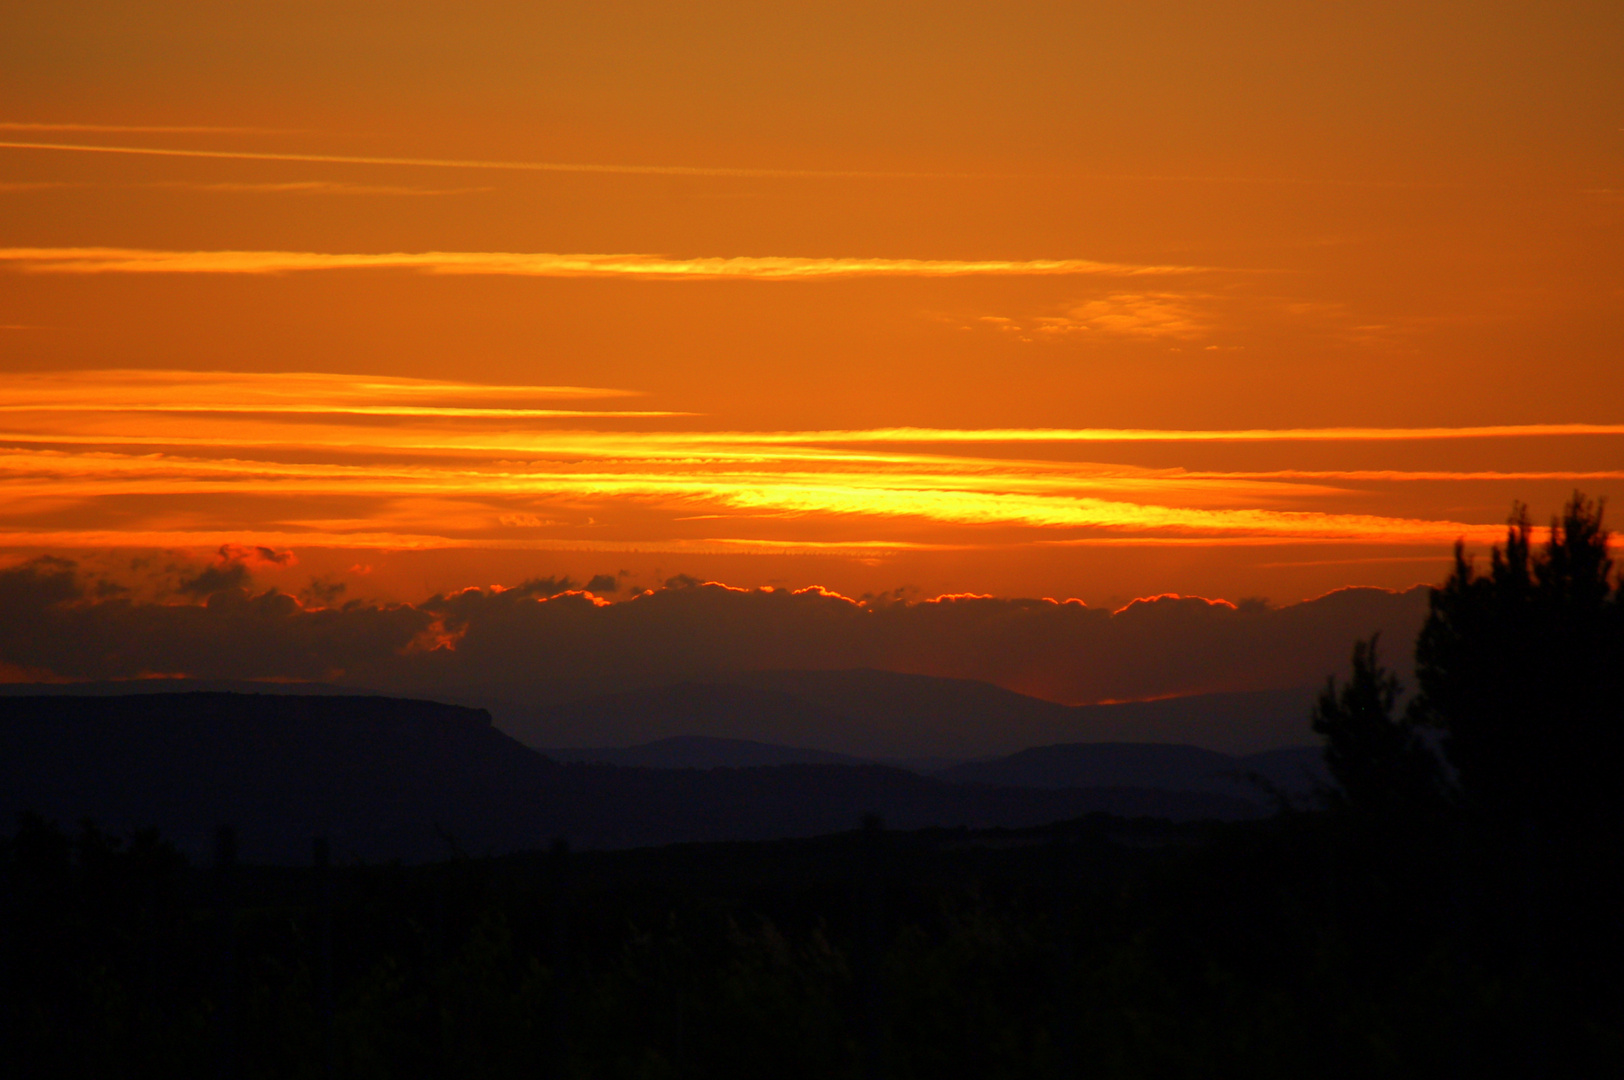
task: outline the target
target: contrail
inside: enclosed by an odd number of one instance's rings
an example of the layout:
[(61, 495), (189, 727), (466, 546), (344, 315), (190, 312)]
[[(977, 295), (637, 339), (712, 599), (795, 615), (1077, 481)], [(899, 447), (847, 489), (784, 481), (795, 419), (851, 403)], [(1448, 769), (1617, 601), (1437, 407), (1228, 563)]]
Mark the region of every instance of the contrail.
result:
[[(921, 179), (978, 180), (1048, 179), (1237, 185), (1320, 186), (1386, 189), (1443, 189), (1463, 186), (1458, 183), (1353, 179), (1341, 177), (1218, 176), (1067, 171), (1030, 173), (788, 169), (662, 165), (631, 165), (367, 156), (234, 150), (215, 150), (12, 141), (0, 141), (0, 148), (211, 159), (422, 167), (533, 172), (754, 178)], [(61, 125), (0, 123), (0, 130), (50, 130), (100, 132), (246, 133), (293, 134), (299, 131), (243, 128), (119, 127), (108, 125)]]
[(379, 165), (539, 172), (758, 178), (769, 178), (986, 179), (993, 174), (741, 168), (667, 165), (629, 165), (360, 156), (256, 151), (232, 151), (10, 141), (0, 141), (0, 148), (46, 150), (169, 157), (340, 164)]

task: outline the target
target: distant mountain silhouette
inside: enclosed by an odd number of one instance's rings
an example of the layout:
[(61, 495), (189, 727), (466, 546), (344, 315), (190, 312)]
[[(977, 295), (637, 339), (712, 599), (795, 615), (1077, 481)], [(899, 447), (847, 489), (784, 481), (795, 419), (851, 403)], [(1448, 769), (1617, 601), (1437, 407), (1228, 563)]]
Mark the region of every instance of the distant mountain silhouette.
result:
[(262, 694), (273, 695), (388, 697), (377, 689), (346, 687), (328, 683), (177, 678), (142, 679), (43, 683), (0, 683), (0, 697), (73, 696), (121, 696), (154, 694), (209, 693)]
[(1319, 747), (1289, 748), (1245, 756), (1228, 755), (1192, 746), (1110, 742), (1055, 745), (1031, 748), (1006, 757), (962, 764), (934, 774), (949, 781), (1020, 787), (1073, 788), (1117, 786), (1160, 790), (1216, 793), (1254, 799), (1262, 797), (1262, 789), (1250, 778), (1255, 776), (1285, 793), (1304, 794), (1327, 779)]
[(640, 689), (529, 709), (506, 702), (491, 709), (500, 728), (527, 745), (538, 748), (567, 747), (632, 747), (670, 738), (696, 736), (791, 745), (863, 757), (875, 756), (857, 735), (850, 717), (797, 695), (748, 687), (685, 682), (649, 689)]
[(796, 764), (833, 764), (860, 765), (877, 763), (849, 755), (747, 740), (696, 736), (676, 736), (630, 747), (549, 749), (542, 752), (559, 762), (589, 762), (634, 767), (675, 769), (680, 768), (757, 767)]
[(201, 853), (222, 823), (238, 829), (245, 858), (262, 861), (304, 861), (311, 837), (326, 834), (340, 854), (368, 859), (441, 857), (458, 848), (477, 855), (540, 848), (559, 835), (582, 847), (625, 847), (688, 841), (808, 836), (850, 829), (864, 813), (878, 813), (892, 826), (1028, 826), (1097, 812), (1178, 819), (1247, 817), (1260, 812), (1255, 804), (1225, 795), (1126, 788), (1053, 790), (953, 784), (880, 765), (794, 764), (755, 768), (657, 769), (554, 762), (494, 729), (485, 712), (430, 702), (356, 696), (196, 694), (0, 697), (0, 815), (31, 811), (68, 824), (87, 817), (113, 832), (154, 825), (188, 852)]
[(1315, 741), (1308, 722), (1313, 688), (1213, 694), (1155, 701), (1072, 707), (1033, 698), (981, 682), (864, 670), (747, 672), (540, 705), (487, 701), (499, 728), (534, 747), (627, 747), (685, 734), (798, 746), (867, 758), (964, 760), (1012, 753), (1032, 746), (1101, 741), (1184, 743), (1228, 753), (1250, 753)]
[(1326, 765), (1323, 745), (1285, 747), (1242, 756), (1240, 762), (1245, 772), (1254, 774), (1288, 793), (1302, 793), (1332, 782)]
[[(1012, 753), (1030, 747), (1075, 742), (1179, 743), (1240, 755), (1318, 742), (1308, 721), (1317, 687), (1207, 694), (1142, 702), (1069, 706), (1023, 695), (983, 682), (864, 669), (720, 673), (689, 681), (606, 691), (601, 680), (548, 683), (544, 693), (517, 687), (464, 687), (431, 694), (434, 698), (489, 710), (499, 729), (533, 748), (625, 748), (676, 737), (698, 736), (791, 746), (871, 760), (902, 761), (921, 769)], [(381, 691), (312, 684), (198, 680), (135, 680), (94, 683), (0, 685), (0, 696), (150, 694), (202, 691), (310, 695), (380, 695)]]
[(1061, 744), (1031, 748), (1003, 757), (945, 764), (891, 759), (875, 761), (831, 752), (747, 740), (697, 736), (677, 736), (628, 747), (550, 749), (542, 752), (558, 762), (586, 762), (655, 769), (741, 768), (797, 764), (892, 765), (951, 782), (1013, 787), (1062, 788), (1128, 788), (1225, 794), (1252, 801), (1267, 798), (1265, 784), (1289, 795), (1303, 796), (1328, 780), (1321, 747), (1288, 747), (1247, 755), (1232, 755), (1181, 744), (1103, 742)]

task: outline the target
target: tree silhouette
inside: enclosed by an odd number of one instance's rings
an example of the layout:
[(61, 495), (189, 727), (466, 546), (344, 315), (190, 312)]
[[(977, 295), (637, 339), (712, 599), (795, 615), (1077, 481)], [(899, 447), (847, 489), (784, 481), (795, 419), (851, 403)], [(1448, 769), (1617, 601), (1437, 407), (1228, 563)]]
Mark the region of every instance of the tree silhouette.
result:
[(1444, 585), (1432, 591), (1429, 616), (1417, 642), (1418, 695), (1411, 712), (1413, 722), (1438, 729), (1468, 808), (1498, 825), (1570, 829), (1616, 825), (1624, 808), (1619, 781), (1624, 764), (1624, 589), (1614, 585), (1602, 504), (1575, 493), (1551, 525), (1548, 543), (1535, 552), (1526, 506), (1514, 506), (1504, 549), (1493, 548), (1489, 573), (1481, 576), (1457, 542), (1454, 570)]
[(1329, 678), (1315, 705), (1312, 728), (1326, 739), (1325, 762), (1339, 789), (1333, 795), (1341, 805), (1365, 815), (1387, 819), (1430, 810), (1440, 804), (1442, 787), (1439, 764), (1410, 721), (1394, 715), (1402, 688), (1397, 678), (1380, 665), (1378, 655), (1379, 633), (1354, 645), (1351, 678), (1339, 689), (1334, 678)]

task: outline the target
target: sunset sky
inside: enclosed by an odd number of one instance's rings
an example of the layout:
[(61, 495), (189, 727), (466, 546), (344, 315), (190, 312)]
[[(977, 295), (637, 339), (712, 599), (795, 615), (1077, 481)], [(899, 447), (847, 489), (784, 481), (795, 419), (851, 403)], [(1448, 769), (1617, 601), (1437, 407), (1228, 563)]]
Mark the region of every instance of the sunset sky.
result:
[(1622, 506), (1624, 443), (1624, 5), (1576, 4), (1030, 3), (84, 3), (8, 4), (0, 29), (0, 568), (50, 556), (153, 603), (194, 603), (152, 567), (223, 568), (312, 609), (343, 600), (413, 604), (460, 589), (564, 578), (618, 601), (673, 577), (923, 600), (947, 593), (1081, 600), (1095, 608), (1167, 593), (1290, 604), (1350, 585), (1402, 588), (1443, 579), (1456, 537), (1484, 552), (1519, 499), (1543, 522), (1575, 487)]

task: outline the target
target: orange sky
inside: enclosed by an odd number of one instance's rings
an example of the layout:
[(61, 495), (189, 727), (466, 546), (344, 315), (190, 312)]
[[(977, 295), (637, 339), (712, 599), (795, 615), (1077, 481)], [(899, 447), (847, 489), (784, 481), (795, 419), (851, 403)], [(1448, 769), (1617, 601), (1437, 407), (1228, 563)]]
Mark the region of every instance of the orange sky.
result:
[(1486, 547), (1516, 498), (1544, 519), (1574, 487), (1618, 501), (1624, 478), (1624, 10), (1617, 5), (1038, 4), (157, 4), (15, 5), (0, 22), (0, 537), (9, 562), (49, 552), (108, 566), (150, 550), (208, 558), (224, 543), (294, 552), (256, 567), (256, 581), (296, 593), (313, 579), (345, 581), (349, 596), (408, 600), (466, 585), (609, 574), (641, 587), (680, 573), (745, 585), (1074, 597), (1109, 606), (1164, 591), (1288, 602), (1348, 584), (1402, 587), (1441, 578), (1455, 536)]

